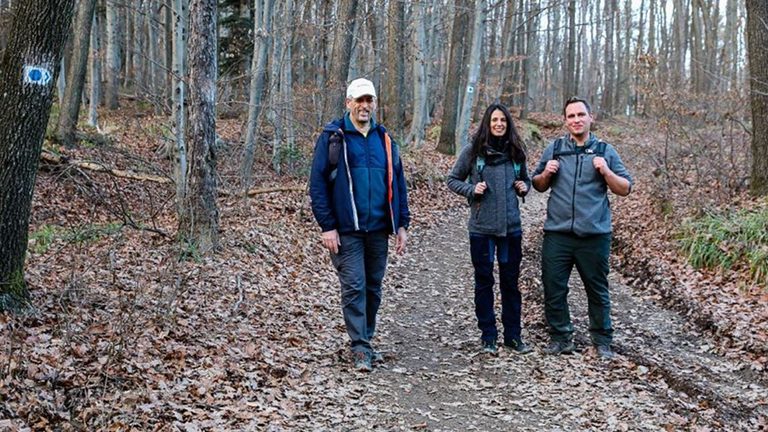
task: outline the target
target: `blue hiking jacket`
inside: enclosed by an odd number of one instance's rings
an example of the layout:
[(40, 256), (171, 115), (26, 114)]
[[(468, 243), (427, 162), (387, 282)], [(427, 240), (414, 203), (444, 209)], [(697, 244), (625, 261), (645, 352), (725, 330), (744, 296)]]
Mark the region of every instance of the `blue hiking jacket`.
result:
[[(385, 128), (372, 121), (368, 135), (364, 136), (353, 127), (346, 114), (344, 118), (335, 120), (326, 125), (316, 142), (309, 184), (312, 211), (323, 232), (335, 229), (341, 233), (378, 231), (382, 229), (395, 234), (400, 227), (409, 228), (410, 214), (407, 201), (407, 190), (402, 164), (396, 143), (389, 141)], [(331, 179), (332, 166), (329, 161), (329, 140), (333, 133), (340, 133), (343, 137), (334, 179)]]

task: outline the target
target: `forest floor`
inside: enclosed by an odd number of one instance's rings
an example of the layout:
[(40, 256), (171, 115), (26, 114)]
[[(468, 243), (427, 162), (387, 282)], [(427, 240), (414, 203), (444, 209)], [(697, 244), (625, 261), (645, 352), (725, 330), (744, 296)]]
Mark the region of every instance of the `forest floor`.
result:
[(542, 313), (538, 258), (546, 195), (531, 193), (523, 206), (525, 237), (521, 285), (524, 296), (524, 336), (537, 350), (523, 357), (502, 349), (497, 357), (480, 354), (472, 303), (472, 272), (468, 254), (464, 202), (445, 189), (442, 178), (454, 160), (426, 149), (406, 154), (413, 218), (407, 255), (391, 256), (376, 342), (386, 359), (369, 375), (351, 370), (336, 279), (310, 211), (303, 177), (277, 177), (264, 167), (255, 172), (259, 187), (293, 187), (243, 198), (237, 194), (238, 121), (220, 122), (224, 145), (219, 149), (221, 245), (215, 256), (201, 256), (176, 244), (172, 185), (97, 172), (75, 161), (96, 161), (114, 168), (164, 176), (169, 162), (155, 151), (161, 144), (155, 119), (124, 114), (102, 127), (111, 135), (111, 143), (50, 150), (68, 156), (67, 163), (42, 166), (36, 185), (27, 272), (34, 307), (22, 315), (0, 314), (0, 430), (330, 430), (768, 430), (767, 344), (768, 294), (763, 288), (746, 289), (733, 278), (689, 268), (677, 254), (662, 226), (674, 225), (653, 211), (648, 182), (641, 178), (632, 196), (614, 201), (616, 235), (612, 279), (617, 359), (607, 362), (596, 358), (587, 341), (584, 296), (577, 277), (572, 281), (571, 306), (580, 350), (573, 355), (553, 357), (540, 353), (547, 340)]

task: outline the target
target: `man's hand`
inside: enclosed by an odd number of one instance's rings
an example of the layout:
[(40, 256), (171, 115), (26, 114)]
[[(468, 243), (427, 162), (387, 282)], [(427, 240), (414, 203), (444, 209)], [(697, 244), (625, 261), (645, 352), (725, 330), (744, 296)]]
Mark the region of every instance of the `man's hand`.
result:
[(322, 242), (324, 247), (334, 254), (338, 254), (338, 250), (340, 245), (340, 239), (337, 230), (333, 229), (335, 230), (327, 231), (322, 233)]
[(554, 159), (548, 161), (542, 173), (543, 174), (545, 174), (546, 178), (548, 178), (557, 173), (559, 169), (559, 161)]
[(593, 166), (603, 177), (609, 189), (615, 194), (622, 196), (627, 196), (630, 192), (630, 185), (629, 181), (615, 174), (609, 167), (603, 157), (597, 156), (593, 160)]
[(517, 191), (520, 195), (524, 195), (527, 191), (527, 187), (525, 182), (520, 180), (513, 182), (513, 185)]
[(553, 177), (559, 170), (559, 161), (555, 160), (549, 160), (546, 164), (544, 170), (539, 174), (533, 177), (532, 182), (533, 186), (537, 191), (542, 192), (546, 191), (550, 186)]
[(401, 227), (398, 230), (396, 237), (396, 254), (400, 255), (404, 254), (406, 250), (407, 232), (405, 228)]
[(596, 170), (602, 175), (605, 177), (607, 175), (612, 172), (608, 166), (607, 163), (604, 158), (599, 156), (595, 156), (593, 159), (593, 165)]
[(477, 195), (483, 195), (486, 189), (487, 189), (487, 185), (484, 181), (476, 184), (474, 190), (474, 194)]

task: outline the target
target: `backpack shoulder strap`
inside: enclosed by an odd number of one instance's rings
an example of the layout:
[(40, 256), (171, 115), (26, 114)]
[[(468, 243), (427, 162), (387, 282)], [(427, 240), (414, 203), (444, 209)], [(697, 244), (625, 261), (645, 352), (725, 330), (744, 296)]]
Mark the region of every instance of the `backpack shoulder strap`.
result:
[(598, 140), (598, 142), (596, 146), (595, 153), (598, 156), (603, 157), (605, 154), (606, 149), (607, 145), (604, 141), (600, 140)]
[(559, 158), (563, 156), (567, 156), (577, 154), (577, 150), (562, 150), (563, 139), (562, 137), (555, 140), (553, 151), (552, 160), (559, 160)]
[(476, 158), (476, 162), (475, 163), (477, 172), (480, 173), (483, 171), (485, 164), (485, 160), (483, 156), (479, 154)]

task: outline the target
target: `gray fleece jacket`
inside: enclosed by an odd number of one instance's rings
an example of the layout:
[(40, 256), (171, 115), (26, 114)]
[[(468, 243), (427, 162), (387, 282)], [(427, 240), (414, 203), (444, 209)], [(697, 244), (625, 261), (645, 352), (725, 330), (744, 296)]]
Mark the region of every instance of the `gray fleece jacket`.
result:
[[(611, 214), (608, 196), (608, 186), (601, 174), (594, 169), (593, 161), (599, 140), (592, 133), (583, 147), (578, 148), (568, 134), (555, 140), (545, 149), (532, 177), (543, 172), (548, 161), (552, 159), (556, 140), (561, 140), (560, 153), (571, 152), (558, 158), (561, 166), (551, 182), (547, 208), (547, 216), (544, 227), (544, 231), (571, 233), (580, 236), (610, 233), (612, 229)], [(615, 174), (628, 180), (632, 186), (633, 180), (614, 147), (606, 143), (604, 157), (608, 166)]]
[[(515, 170), (515, 164), (510, 161), (497, 165), (485, 164), (480, 173), (475, 159), (472, 154), (471, 145), (466, 145), (461, 151), (447, 179), (447, 186), (452, 191), (467, 198), (470, 206), (470, 216), (468, 222), (468, 229), (470, 233), (501, 236), (521, 231), (521, 224), (518, 194), (513, 184), (516, 180), (524, 181), (529, 192), (531, 187), (531, 183), (525, 163), (518, 165), (518, 171)], [(475, 184), (484, 180), (488, 187), (482, 195), (475, 196), (474, 192)]]

